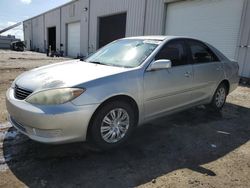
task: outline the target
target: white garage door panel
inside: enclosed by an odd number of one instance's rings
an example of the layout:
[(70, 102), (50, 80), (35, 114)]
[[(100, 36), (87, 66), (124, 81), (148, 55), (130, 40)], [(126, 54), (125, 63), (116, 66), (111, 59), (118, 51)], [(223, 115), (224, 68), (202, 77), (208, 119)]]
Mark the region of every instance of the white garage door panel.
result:
[(243, 7), (244, 0), (195, 0), (191, 1), (187, 1), (172, 3), (168, 4), (167, 10), (166, 29), (166, 34), (171, 35), (191, 36), (200, 39), (209, 43), (216, 47), (223, 52), (226, 56), (230, 58), (234, 58), (237, 45), (238, 38)]
[(76, 22), (78, 23), (74, 23), (68, 24), (68, 29), (67, 44), (68, 56), (74, 57), (78, 57), (76, 56), (80, 55), (80, 22)]

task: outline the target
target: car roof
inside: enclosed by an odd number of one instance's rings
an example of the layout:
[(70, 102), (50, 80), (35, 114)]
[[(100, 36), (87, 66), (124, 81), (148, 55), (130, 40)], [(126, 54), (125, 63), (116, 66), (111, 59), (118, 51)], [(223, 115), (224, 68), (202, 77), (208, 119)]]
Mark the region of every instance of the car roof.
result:
[(198, 40), (195, 38), (184, 36), (179, 36), (163, 35), (150, 35), (148, 36), (142, 36), (128, 37), (124, 39), (135, 39), (150, 40), (158, 40), (162, 41), (164, 40), (179, 39), (184, 39), (182, 38), (189, 39), (194, 39)]

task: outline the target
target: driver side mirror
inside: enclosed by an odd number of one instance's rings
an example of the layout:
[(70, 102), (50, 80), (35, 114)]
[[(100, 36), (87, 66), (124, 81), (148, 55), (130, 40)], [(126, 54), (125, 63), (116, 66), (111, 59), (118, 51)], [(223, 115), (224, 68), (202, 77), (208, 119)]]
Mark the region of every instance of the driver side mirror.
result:
[(147, 70), (148, 71), (152, 71), (164, 69), (168, 69), (172, 67), (172, 63), (171, 60), (163, 59), (159, 59), (161, 60), (157, 60), (151, 63)]

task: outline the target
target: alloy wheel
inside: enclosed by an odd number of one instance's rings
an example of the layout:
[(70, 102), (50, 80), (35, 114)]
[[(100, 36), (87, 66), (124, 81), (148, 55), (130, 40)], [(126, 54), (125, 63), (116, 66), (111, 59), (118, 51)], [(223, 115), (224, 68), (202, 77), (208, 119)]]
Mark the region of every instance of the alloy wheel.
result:
[(129, 116), (126, 110), (121, 108), (115, 108), (108, 112), (104, 118), (103, 118), (100, 130), (101, 132), (102, 139), (106, 141), (108, 143), (115, 143), (121, 140), (126, 134), (129, 127), (130, 122), (129, 121)]
[(226, 91), (224, 87), (220, 87), (222, 88), (219, 88), (216, 94), (215, 99), (215, 103), (218, 108), (220, 108), (224, 105), (226, 98)]

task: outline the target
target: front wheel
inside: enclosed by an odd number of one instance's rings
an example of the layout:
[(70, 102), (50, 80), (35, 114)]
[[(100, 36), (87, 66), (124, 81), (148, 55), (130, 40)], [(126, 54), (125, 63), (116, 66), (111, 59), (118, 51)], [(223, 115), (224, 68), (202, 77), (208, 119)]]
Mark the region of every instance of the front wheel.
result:
[(217, 110), (221, 110), (223, 107), (226, 101), (227, 96), (228, 92), (228, 89), (224, 83), (221, 83), (216, 90), (212, 100), (209, 106), (213, 109)]
[(100, 108), (94, 117), (93, 122), (91, 126), (91, 138), (95, 145), (99, 148), (103, 150), (105, 150), (113, 148), (119, 146), (125, 142), (127, 140), (135, 126), (136, 121), (135, 120), (135, 114), (131, 105), (125, 102), (121, 101), (113, 101)]

